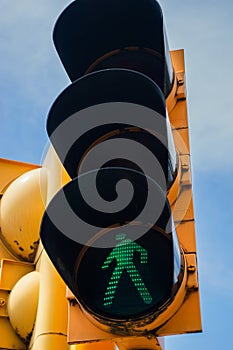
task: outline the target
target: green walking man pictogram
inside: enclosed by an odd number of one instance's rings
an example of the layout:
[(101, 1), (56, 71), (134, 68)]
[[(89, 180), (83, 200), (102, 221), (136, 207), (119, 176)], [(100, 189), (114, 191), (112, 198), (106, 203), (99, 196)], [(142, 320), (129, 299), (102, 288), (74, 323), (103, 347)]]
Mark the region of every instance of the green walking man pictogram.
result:
[(124, 270), (126, 270), (139, 293), (142, 299), (145, 304), (150, 304), (152, 301), (152, 297), (139, 273), (134, 264), (133, 259), (136, 250), (140, 255), (140, 260), (141, 264), (147, 263), (148, 251), (141, 246), (130, 239), (126, 238), (126, 234), (121, 233), (116, 235), (116, 240), (121, 242), (117, 244), (111, 252), (107, 257), (102, 266), (102, 270), (108, 268), (110, 263), (115, 259), (116, 259), (117, 264), (108, 284), (104, 297), (104, 306), (108, 307), (112, 305), (117, 287), (122, 274)]

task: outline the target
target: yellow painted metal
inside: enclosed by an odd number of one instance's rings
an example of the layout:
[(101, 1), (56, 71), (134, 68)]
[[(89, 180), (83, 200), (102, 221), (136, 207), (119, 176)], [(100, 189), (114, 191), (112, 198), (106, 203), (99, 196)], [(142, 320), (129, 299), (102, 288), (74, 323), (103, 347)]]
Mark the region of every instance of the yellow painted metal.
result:
[(16, 259), (14, 255), (6, 248), (4, 244), (1, 240), (0, 238), (0, 260), (4, 258), (5, 259)]
[[(47, 334), (43, 334), (37, 338), (35, 343), (30, 345), (27, 349), (28, 350), (32, 350), (30, 349), (37, 350), (57, 350), (57, 349), (61, 350), (65, 349), (67, 350), (69, 349), (66, 341), (66, 336), (62, 334), (54, 333), (45, 333)], [(46, 313), (46, 310), (43, 311)], [(48, 314), (47, 317), (49, 317)]]
[(0, 317), (0, 349), (7, 350), (26, 350), (26, 346), (20, 339), (16, 334), (9, 321), (7, 318)]
[[(40, 281), (39, 300), (35, 325), (29, 346), (29, 350), (49, 350), (53, 349), (68, 350), (69, 346), (67, 342), (67, 330), (68, 306), (66, 296), (66, 286), (61, 278), (53, 266), (44, 249), (40, 241), (38, 250), (35, 259), (36, 269), (40, 274)], [(62, 187), (64, 183), (68, 182), (70, 179), (61, 164), (54, 150), (51, 145), (46, 155), (43, 165), (43, 169), (46, 169), (48, 182), (47, 193), (45, 201), (47, 205), (57, 191)]]
[(34, 326), (36, 317), (39, 295), (39, 289), (40, 275), (38, 271), (34, 271), (29, 273), (24, 276), (16, 283), (11, 292), (8, 301), (7, 309), (11, 325), (12, 325), (15, 331), (21, 338), (27, 342), (30, 339), (32, 330)]
[(106, 341), (102, 342), (96, 342), (84, 344), (76, 344), (70, 345), (69, 350), (119, 350), (118, 349), (121, 350), (119, 348), (117, 349), (115, 344), (114, 342), (110, 341)]
[[(21, 162), (6, 159), (0, 158), (0, 175), (1, 173), (0, 180), (0, 199), (6, 190), (10, 183), (20, 176), (29, 171), (35, 169), (39, 168), (39, 166), (37, 165)], [(0, 239), (0, 259), (16, 259), (16, 257), (11, 253)], [(1, 215), (0, 217), (0, 228), (1, 226)], [(1, 206), (1, 202), (0, 200), (0, 204)]]
[(69, 291), (67, 295), (69, 299), (69, 305), (68, 328), (68, 343), (72, 344), (79, 343), (86, 343), (90, 340), (95, 343), (99, 341), (106, 341), (115, 340), (116, 336), (111, 333), (112, 332), (105, 331), (98, 327), (92, 322), (90, 320), (83, 312), (73, 294)]
[(50, 201), (59, 190), (62, 187), (71, 180), (68, 174), (63, 166), (54, 149), (51, 145), (50, 147), (43, 162), (43, 168), (46, 169), (48, 178), (47, 196), (46, 203), (48, 204)]
[[(13, 349), (22, 350), (27, 349), (25, 345), (15, 332), (9, 320), (8, 309), (8, 301), (9, 293), (20, 278), (34, 270), (34, 266), (31, 264), (18, 261), (9, 260), (3, 259), (5, 260), (1, 260), (0, 275), (0, 349)], [(25, 309), (23, 314), (26, 315)]]
[(136, 350), (134, 349), (141, 350), (163, 350), (163, 345), (159, 340), (158, 338), (154, 337), (146, 338), (148, 337), (140, 337), (137, 336), (133, 337), (129, 337), (118, 339), (116, 343), (119, 350)]
[(50, 349), (68, 350), (67, 337), (67, 314), (68, 310), (66, 297), (65, 295), (66, 287), (63, 281), (53, 266), (44, 250), (43, 250), (36, 267), (40, 274), (40, 281), (39, 300), (36, 321), (31, 340), (29, 345), (29, 349), (34, 350), (52, 350)]
[[(168, 198), (170, 202), (175, 222), (180, 245), (186, 262), (184, 279), (180, 289), (173, 302), (166, 311), (157, 317), (146, 329), (148, 336), (152, 339), (171, 334), (182, 334), (188, 332), (196, 332), (201, 331), (201, 321), (200, 306), (198, 286), (198, 275), (196, 259), (196, 251), (192, 187), (188, 122), (186, 98), (185, 77), (184, 54), (183, 49), (171, 52), (172, 61), (176, 77), (174, 86), (167, 100), (167, 107), (172, 127), (173, 135), (179, 159), (178, 170), (178, 174), (175, 182), (168, 194)], [(111, 325), (105, 326), (83, 310), (77, 302), (70, 291), (67, 296), (69, 301), (69, 311), (68, 342), (73, 343), (92, 341), (101, 341), (110, 339), (117, 343), (127, 342), (127, 336), (121, 338), (116, 336), (112, 331)], [(139, 342), (140, 336), (136, 337), (136, 331), (134, 335), (129, 338), (133, 345), (132, 349), (141, 348), (145, 348), (145, 338)], [(156, 349), (155, 343), (151, 340), (146, 347), (149, 349)], [(143, 327), (137, 331), (145, 332), (145, 326)], [(126, 344), (125, 349), (131, 349), (130, 344)], [(75, 326), (79, 324), (79, 328)]]
[(42, 216), (44, 212), (47, 186), (47, 181), (46, 170), (40, 168), (26, 172), (11, 183), (4, 193), (1, 200), (0, 214), (1, 220), (1, 239), (9, 251), (18, 259), (33, 262), (39, 242), (39, 229)]
[(14, 286), (18, 280), (28, 273), (32, 272), (34, 270), (34, 266), (33, 264), (24, 262), (11, 260), (7, 259), (3, 259), (1, 260), (0, 271), (0, 288), (9, 291), (11, 291)]
[[(64, 350), (68, 349), (67, 339), (66, 335), (67, 329), (67, 300), (65, 296), (65, 285), (55, 270), (41, 246), (36, 258), (36, 266), (37, 272), (33, 272), (33, 275), (26, 276), (20, 280), (13, 290), (10, 299), (9, 309), (6, 306), (8, 302), (5, 295), (6, 289), (8, 294), (20, 277), (26, 274), (17, 270), (18, 265), (26, 266), (30, 266), (29, 272), (35, 269), (33, 265), (17, 261), (9, 265), (9, 261), (3, 260), (1, 271), (2, 278), (1, 279), (4, 283), (4, 288), (2, 297), (4, 304), (2, 311), (3, 315), (0, 319), (0, 335), (3, 329), (5, 336), (0, 338), (0, 348), (9, 349), (25, 349), (25, 345), (15, 333), (19, 333), (24, 339), (31, 330), (34, 322), (37, 304), (37, 297), (39, 300), (36, 321), (30, 344), (30, 349), (34, 349), (49, 350), (57, 348)], [(4, 257), (7, 252), (5, 245), (19, 258), (33, 260), (34, 256), (30, 255), (32, 251), (33, 243), (39, 239), (39, 227), (41, 219), (45, 206), (47, 198), (47, 176), (45, 168), (41, 169), (35, 166), (35, 169), (19, 177), (18, 176), (26, 172), (20, 168), (21, 163), (17, 164), (19, 171), (14, 173), (9, 181), (7, 181), (8, 172), (12, 162), (4, 161), (4, 170), (6, 170), (6, 181), (2, 182), (3, 195), (1, 201), (1, 219), (2, 236), (5, 243), (0, 245), (0, 252)], [(51, 185), (48, 199), (58, 189), (57, 184), (52, 176), (50, 183)], [(56, 174), (57, 168), (50, 164), (48, 170)], [(8, 316), (9, 311), (10, 319), (16, 330), (15, 332), (9, 321)], [(14, 243), (23, 249), (18, 251), (14, 246)], [(40, 275), (40, 287), (38, 290), (38, 276)], [(27, 168), (27, 170), (31, 170), (30, 166)], [(30, 292), (35, 294), (30, 296)], [(21, 303), (22, 307), (17, 306)], [(28, 305), (26, 302), (28, 298)]]
[(0, 194), (3, 194), (5, 190), (12, 181), (26, 172), (27, 172), (31, 170), (39, 168), (40, 166), (32, 164), (21, 162), (6, 159), (0, 158), (0, 175), (1, 173), (0, 182)]
[[(192, 182), (191, 173), (189, 135), (185, 83), (184, 49), (171, 52), (171, 56), (174, 69), (176, 73), (177, 83), (177, 92), (171, 96), (168, 102), (169, 116), (172, 126), (174, 139), (179, 158), (179, 190), (175, 198), (173, 194), (169, 193), (168, 198), (172, 207), (172, 211), (176, 226), (176, 229), (180, 245), (184, 253), (187, 267), (187, 272), (186, 295), (185, 299), (178, 311), (163, 325), (158, 329), (157, 334), (161, 336), (172, 334), (176, 334), (194, 332), (199, 332), (202, 330), (200, 306), (197, 259), (193, 203)], [(173, 98), (173, 104), (171, 101)]]
[(153, 350), (161, 350), (163, 349), (163, 345), (159, 342), (158, 338), (148, 339), (145, 337), (131, 337), (127, 338), (118, 338), (116, 342), (110, 341), (100, 341), (91, 343), (81, 344), (76, 344), (70, 345), (70, 350), (133, 350), (137, 349), (138, 350), (142, 349)]

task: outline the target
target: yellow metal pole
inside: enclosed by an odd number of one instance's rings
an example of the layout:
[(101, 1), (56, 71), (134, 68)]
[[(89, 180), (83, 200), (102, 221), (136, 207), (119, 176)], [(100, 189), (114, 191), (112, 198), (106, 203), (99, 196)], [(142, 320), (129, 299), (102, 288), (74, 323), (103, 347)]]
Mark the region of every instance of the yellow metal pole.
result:
[(111, 341), (107, 341), (103, 342), (103, 341), (101, 342), (96, 342), (85, 344), (76, 344), (70, 345), (70, 346), (69, 350), (118, 350), (118, 349), (115, 344)]
[(40, 284), (39, 301), (36, 322), (32, 338), (30, 344), (29, 349), (34, 350), (55, 350), (53, 349), (65, 350), (69, 349), (67, 342), (67, 311), (66, 288), (65, 284), (56, 271), (44, 250), (43, 251), (37, 264), (37, 268), (40, 273)]
[[(66, 298), (66, 286), (60, 276), (55, 269), (42, 246), (40, 242), (40, 244), (35, 261), (36, 269), (40, 274), (40, 284), (39, 301), (36, 321), (35, 326), (29, 347), (30, 350), (53, 350), (57, 349), (62, 350), (68, 350), (69, 346), (67, 342), (67, 330), (68, 308), (68, 302)], [(55, 193), (59, 190), (62, 185), (63, 180), (62, 171), (62, 167), (60, 162), (52, 148), (50, 148), (46, 156), (43, 164), (43, 168), (46, 169), (48, 178), (47, 197), (46, 203), (48, 204), (53, 197)]]

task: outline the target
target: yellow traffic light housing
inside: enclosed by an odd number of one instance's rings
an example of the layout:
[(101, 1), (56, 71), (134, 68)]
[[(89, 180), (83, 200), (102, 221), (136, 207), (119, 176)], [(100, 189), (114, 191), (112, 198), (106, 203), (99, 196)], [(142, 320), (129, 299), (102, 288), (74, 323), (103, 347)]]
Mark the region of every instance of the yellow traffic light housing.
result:
[[(55, 101), (48, 115), (47, 131), (53, 146), (70, 179), (55, 195), (49, 203), (41, 224), (41, 239), (46, 251), (61, 276), (73, 293), (67, 295), (70, 302), (69, 343), (78, 343), (97, 340), (116, 339), (139, 336), (145, 338), (200, 331), (201, 327), (198, 285), (188, 130), (183, 51), (169, 53), (161, 8), (156, 1), (144, 1), (139, 9), (134, 1), (108, 3), (104, 0), (97, 4), (92, 2), (92, 11), (86, 1), (75, 1), (67, 7), (59, 17), (54, 30), (54, 42), (63, 64), (72, 82)], [(127, 202), (126, 196), (131, 190), (125, 186), (120, 192), (127, 209), (118, 205), (115, 213), (110, 204), (117, 199), (118, 189), (114, 189), (122, 179), (129, 181), (133, 187), (132, 205)], [(88, 25), (91, 18), (98, 40), (92, 45), (86, 45), (91, 39), (93, 29)], [(140, 214), (148, 199), (153, 198), (149, 206), (151, 213), (144, 217)], [(85, 329), (74, 328), (77, 320), (86, 325)], [(98, 201), (92, 183), (96, 183), (97, 193), (104, 201)], [(144, 27), (140, 26), (139, 18), (146, 18)], [(115, 22), (117, 12), (121, 21), (120, 27)], [(192, 307), (196, 310), (194, 315), (187, 312)], [(106, 26), (112, 28), (110, 39)], [(150, 152), (141, 151), (139, 144)]]
[[(72, 82), (60, 95), (51, 107), (47, 122), (47, 131), (52, 144), (42, 168), (26, 172), (17, 168), (1, 185), (3, 195), (1, 199), (1, 258), (12, 257), (18, 265), (24, 264), (23, 273), (7, 290), (2, 277), (8, 263), (2, 260), (0, 292), (8, 306), (3, 305), (0, 322), (8, 327), (8, 334), (14, 329), (24, 342), (15, 337), (12, 346), (25, 348), (24, 344), (29, 344), (30, 348), (47, 349), (60, 347), (64, 349), (85, 349), (94, 348), (97, 341), (102, 349), (124, 349), (162, 349), (163, 344), (159, 337), (167, 335), (201, 331), (201, 323), (195, 237), (189, 141), (185, 84), (185, 71), (183, 49), (169, 53), (162, 11), (157, 1), (143, 0), (105, 1), (79, 0), (71, 3), (63, 12), (55, 25), (54, 42), (63, 64)], [(31, 301), (31, 311), (26, 323), (21, 323), (22, 309), (17, 306), (21, 303), (25, 309), (28, 297)], [(40, 236), (43, 246), (37, 251), (39, 240), (39, 227), (45, 202), (47, 206), (40, 227)], [(28, 285), (27, 294), (22, 292)], [(49, 256), (57, 272), (50, 263)], [(96, 38), (93, 42), (93, 30)], [(65, 298), (66, 283), (68, 287)]]
[[(172, 62), (177, 79), (173, 93), (168, 97), (167, 106), (173, 130), (173, 135), (176, 147), (179, 157), (179, 170), (175, 181), (168, 193), (168, 198), (170, 202), (179, 242), (185, 258), (186, 280), (180, 292), (180, 300), (177, 301), (178, 307), (171, 303), (170, 310), (170, 316), (167, 317), (167, 313), (163, 314), (157, 320), (159, 325), (152, 332), (148, 332), (144, 337), (162, 336), (195, 332), (200, 332), (202, 328), (201, 319), (199, 294), (198, 273), (196, 255), (195, 228), (193, 206), (192, 186), (190, 160), (189, 135), (185, 86), (185, 77), (184, 54), (183, 49), (171, 52)], [(67, 296), (69, 301), (69, 329), (68, 338), (71, 343), (80, 342), (93, 338), (98, 339), (113, 339), (117, 342), (121, 342), (123, 339), (113, 335), (107, 327), (103, 327), (100, 331), (101, 326), (96, 323), (90, 322), (90, 317), (84, 314), (73, 294), (69, 291)], [(75, 326), (79, 320), (82, 326), (78, 330)], [(151, 341), (151, 346), (155, 346), (155, 341)]]
[(39, 229), (42, 216), (44, 211), (46, 200), (46, 194), (47, 182), (46, 171), (39, 166), (20, 162), (0, 159), (0, 170), (2, 175), (0, 184), (1, 188), (0, 225), (0, 248), (8, 252), (6, 256), (3, 251), (1, 258), (15, 258), (23, 261), (34, 262), (34, 260), (39, 242)]
[[(189, 137), (189, 130), (187, 110), (186, 95), (185, 73), (184, 54), (183, 50), (171, 51), (172, 62), (177, 78), (177, 86), (175, 94), (171, 95), (167, 104), (169, 113), (169, 117), (173, 130), (174, 139), (180, 162), (179, 171), (179, 190), (176, 197), (174, 194), (167, 193), (171, 204), (174, 220), (176, 224), (177, 233), (180, 245), (186, 259), (187, 279), (185, 295), (185, 299), (178, 311), (159, 331), (159, 335), (172, 334), (199, 332), (202, 330), (199, 293), (197, 258), (193, 201), (191, 169)], [(169, 111), (169, 102), (172, 107)]]
[(34, 261), (39, 242), (39, 228), (41, 219), (45, 208), (47, 181), (46, 170), (36, 165), (3, 159), (0, 159), (0, 170), (1, 174), (0, 187), (1, 194), (0, 205), (0, 258), (1, 262), (0, 267), (0, 348), (9, 349), (26, 349), (26, 344), (29, 342), (35, 322), (39, 295), (39, 273), (35, 271)]

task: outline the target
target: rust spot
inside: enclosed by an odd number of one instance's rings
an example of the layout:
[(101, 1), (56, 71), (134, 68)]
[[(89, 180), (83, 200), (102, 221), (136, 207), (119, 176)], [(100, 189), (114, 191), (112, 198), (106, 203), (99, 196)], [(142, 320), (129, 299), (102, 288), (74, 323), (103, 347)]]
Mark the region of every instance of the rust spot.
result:
[(33, 249), (36, 250), (38, 248), (39, 244), (39, 240), (40, 242), (39, 238), (37, 241), (33, 242)]
[(19, 245), (19, 242), (16, 240), (13, 242), (17, 244), (15, 245)]
[[(27, 334), (25, 341), (26, 344), (29, 344), (33, 331), (33, 328), (31, 332)], [(34, 326), (33, 327), (34, 329)]]
[(31, 336), (32, 332), (28, 334), (26, 338), (25, 338), (21, 336), (19, 331), (17, 327), (16, 326), (15, 331), (16, 333), (24, 344), (27, 346), (29, 343)]
[(20, 225), (19, 229), (20, 233), (22, 231), (22, 227)]
[(24, 248), (20, 247), (19, 248), (20, 251), (24, 251)]
[(77, 303), (75, 299), (71, 299), (70, 302), (70, 306), (72, 307), (77, 305)]
[(28, 256), (30, 261), (33, 261), (35, 257), (36, 253), (39, 243), (39, 238), (37, 241), (33, 242), (33, 243), (30, 247), (30, 248), (32, 251), (33, 252), (28, 255), (30, 256)]

